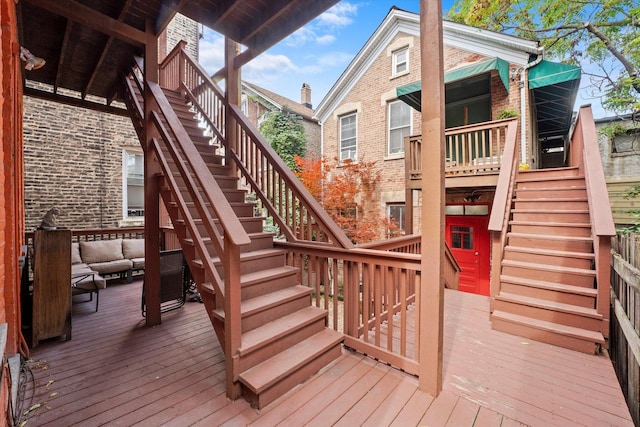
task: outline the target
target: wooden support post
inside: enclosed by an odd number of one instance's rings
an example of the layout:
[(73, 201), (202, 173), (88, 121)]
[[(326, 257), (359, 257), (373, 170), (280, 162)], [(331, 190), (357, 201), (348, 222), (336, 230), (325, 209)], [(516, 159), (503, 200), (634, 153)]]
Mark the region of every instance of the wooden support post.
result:
[(443, 330), (444, 286), (444, 205), (445, 199), (444, 184), (444, 86), (442, 28), (442, 1), (420, 0), (420, 28), (422, 99), (422, 148), (421, 153), (422, 175), (422, 219), (421, 223), (422, 243), (421, 281), (418, 294), (419, 300), (420, 335), (419, 346), (419, 388), (436, 397), (442, 388)]
[[(225, 37), (225, 49), (226, 83), (226, 100), (228, 105), (232, 104), (239, 106), (241, 103), (241, 73), (240, 69), (236, 69), (234, 65), (235, 59), (240, 51), (240, 47), (238, 43)], [(238, 138), (236, 122), (231, 115), (227, 111), (226, 130), (226, 139), (231, 150), (236, 151), (237, 147)], [(227, 155), (227, 164), (229, 164), (229, 158)]]
[[(160, 214), (160, 179), (161, 171), (160, 166), (151, 147), (152, 138), (157, 134), (151, 118), (151, 111), (155, 108), (148, 84), (145, 84), (145, 100), (144, 104), (145, 114), (144, 178), (145, 236), (145, 274), (144, 287), (146, 307), (146, 326), (152, 326), (161, 324), (160, 299), (160, 232), (159, 228)], [(153, 25), (150, 21), (145, 24), (147, 29), (146, 34), (144, 76), (145, 83), (158, 81), (158, 54), (157, 37), (153, 32)]]

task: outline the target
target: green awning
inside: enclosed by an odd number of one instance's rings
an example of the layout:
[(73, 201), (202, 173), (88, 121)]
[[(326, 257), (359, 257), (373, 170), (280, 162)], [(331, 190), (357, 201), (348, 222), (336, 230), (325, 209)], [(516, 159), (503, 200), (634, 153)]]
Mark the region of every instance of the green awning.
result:
[(538, 138), (542, 140), (552, 140), (553, 138), (564, 137), (568, 134), (572, 121), (574, 104), (580, 84), (581, 74), (581, 67), (543, 60), (528, 71), (528, 78), (529, 88), (533, 105), (536, 111), (536, 121)]
[[(444, 82), (445, 84), (469, 78), (478, 75), (497, 70), (505, 89), (509, 92), (509, 63), (498, 57), (459, 67), (446, 71), (444, 75)], [(396, 91), (398, 98), (417, 110), (421, 112), (421, 82), (417, 81), (406, 85), (398, 87)]]
[(574, 80), (580, 80), (581, 76), (581, 71), (580, 67), (567, 64), (553, 62), (545, 60), (542, 60), (541, 62), (529, 70), (528, 76), (529, 88), (530, 90), (547, 86), (555, 85)]

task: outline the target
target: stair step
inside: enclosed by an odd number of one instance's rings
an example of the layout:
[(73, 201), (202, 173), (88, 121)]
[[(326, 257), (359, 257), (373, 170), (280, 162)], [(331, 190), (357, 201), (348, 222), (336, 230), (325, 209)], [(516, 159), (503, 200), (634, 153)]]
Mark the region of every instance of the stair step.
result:
[(501, 275), (500, 282), (501, 292), (529, 297), (588, 308), (595, 308), (595, 304), (597, 296), (597, 289), (593, 288), (587, 288), (539, 280), (522, 278), (513, 276)]
[(594, 308), (584, 307), (515, 294), (505, 292), (502, 292), (494, 298), (493, 305), (494, 309), (542, 320), (594, 331), (600, 331), (603, 326), (603, 317)]
[[(309, 306), (312, 289), (308, 287), (300, 285), (296, 285), (256, 297), (247, 299), (242, 301), (240, 309), (242, 320), (242, 330), (246, 332), (265, 324), (278, 318)], [(224, 309), (220, 308), (213, 311), (213, 316), (221, 321), (225, 319)]]
[(534, 247), (558, 250), (562, 250), (580, 252), (585, 252), (589, 253), (593, 252), (593, 241), (591, 237), (581, 236), (570, 236), (558, 234), (542, 234), (513, 232), (509, 232), (507, 235), (509, 245), (528, 247)]
[(515, 194), (518, 199), (523, 200), (531, 198), (547, 198), (552, 199), (558, 197), (576, 197), (585, 198), (587, 197), (586, 186), (582, 185), (572, 186), (565, 186), (559, 185), (557, 186), (548, 188), (544, 187), (534, 188), (515, 188)]
[(536, 221), (521, 221), (509, 220), (510, 230), (515, 233), (538, 234), (544, 234), (570, 236), (591, 237), (591, 224), (589, 223), (546, 222)]
[(598, 353), (600, 346), (605, 343), (603, 335), (599, 332), (587, 330), (523, 316), (498, 310), (494, 310), (491, 315), (492, 329), (516, 335), (534, 340), (578, 351), (589, 354), (594, 354)]
[(298, 344), (240, 374), (240, 381), (246, 388), (246, 397), (254, 407), (261, 408), (275, 399), (281, 394), (308, 378), (342, 353), (340, 344), (343, 340), (343, 335), (330, 329), (326, 329), (310, 337)]
[(593, 253), (567, 251), (541, 248), (531, 247), (524, 247), (509, 245), (504, 248), (504, 259), (516, 261), (522, 261), (541, 264), (545, 264), (572, 268), (591, 269), (595, 257)]
[(544, 264), (528, 262), (508, 260), (503, 260), (502, 266), (510, 266), (523, 268), (527, 269), (531, 269), (549, 271), (556, 273), (567, 273), (586, 276), (591, 277), (595, 277), (595, 271), (590, 269), (574, 268)]
[(303, 309), (277, 319), (252, 330), (242, 334), (241, 343), (239, 354), (241, 358), (245, 358), (251, 354), (270, 345), (300, 329), (319, 321), (323, 321), (320, 330), (324, 329), (324, 321), (327, 315), (326, 311), (317, 307), (310, 306)]
[[(265, 249), (273, 248), (273, 233), (262, 232), (260, 233), (248, 233), (251, 243), (240, 248), (241, 252), (248, 252)], [(216, 256), (213, 242), (210, 237), (202, 237), (202, 240), (209, 250), (209, 254), (212, 256)], [(192, 238), (185, 238), (183, 243), (192, 247), (196, 246)]]
[(516, 182), (519, 182), (535, 180), (556, 180), (566, 178), (585, 177), (580, 172), (579, 168), (575, 166), (570, 166), (568, 167), (562, 167), (550, 169), (535, 169), (527, 171), (519, 171)]
[(517, 198), (513, 199), (515, 209), (521, 210), (525, 210), (529, 209), (534, 210), (555, 210), (561, 209), (578, 210), (588, 210), (588, 202), (586, 198), (533, 198), (529, 199)]
[(503, 259), (501, 265), (503, 274), (513, 276), (577, 286), (581, 286), (589, 288), (593, 288), (596, 275), (594, 270), (581, 268), (576, 268), (539, 263)]
[(585, 182), (584, 177), (570, 177), (568, 178), (554, 178), (550, 179), (544, 178), (520, 180), (516, 180), (516, 192), (524, 190), (539, 190), (544, 189), (550, 191), (559, 188), (565, 189), (568, 188), (573, 188), (578, 189), (585, 186)]
[(511, 212), (513, 221), (526, 221), (541, 222), (545, 221), (573, 223), (586, 223), (590, 222), (589, 209), (568, 209), (564, 210), (558, 209), (512, 209)]

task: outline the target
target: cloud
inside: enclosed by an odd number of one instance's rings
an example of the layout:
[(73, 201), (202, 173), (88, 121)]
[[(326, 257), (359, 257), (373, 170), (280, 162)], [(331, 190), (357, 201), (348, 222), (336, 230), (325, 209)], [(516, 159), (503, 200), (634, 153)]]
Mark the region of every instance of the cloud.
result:
[(264, 53), (259, 56), (245, 65), (242, 69), (243, 75), (243, 79), (261, 86), (281, 78), (289, 73), (295, 73), (299, 72), (298, 67), (292, 62), (290, 58), (282, 54), (275, 54)]
[(298, 48), (310, 43), (314, 43), (318, 45), (328, 45), (333, 43), (337, 40), (336, 33), (339, 29), (352, 24), (359, 8), (358, 4), (347, 2), (340, 2), (322, 14), (312, 22), (299, 29), (284, 40), (284, 43), (288, 46)]
[(322, 36), (316, 38), (316, 43), (320, 45), (327, 45), (331, 44), (336, 40), (336, 36), (329, 34)]
[(340, 2), (319, 16), (318, 21), (319, 25), (335, 28), (345, 27), (353, 23), (353, 18), (357, 13), (359, 5), (348, 2)]
[(224, 37), (217, 33), (207, 29), (204, 30), (204, 38), (200, 40), (199, 51), (199, 62), (208, 72), (212, 74), (218, 71), (220, 68), (224, 66)]

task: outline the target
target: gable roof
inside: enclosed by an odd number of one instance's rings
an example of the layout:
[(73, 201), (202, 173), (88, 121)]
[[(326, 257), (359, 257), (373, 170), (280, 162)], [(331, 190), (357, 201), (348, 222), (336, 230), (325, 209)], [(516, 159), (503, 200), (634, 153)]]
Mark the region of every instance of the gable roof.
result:
[[(316, 110), (316, 116), (322, 123), (340, 103), (362, 76), (396, 36), (401, 33), (416, 37), (420, 37), (420, 18), (418, 14), (400, 9), (394, 6), (338, 79), (318, 106)], [(511, 63), (523, 66), (528, 63), (531, 55), (541, 55), (542, 51), (538, 42), (465, 25), (449, 21), (443, 21), (443, 44), (492, 58), (499, 57)]]
[(243, 91), (249, 95), (257, 96), (262, 98), (276, 108), (282, 110), (292, 112), (308, 121), (317, 122), (317, 120), (314, 116), (314, 110), (298, 102), (292, 100), (269, 90), (268, 90), (249, 82), (243, 81), (242, 83), (243, 87)]

